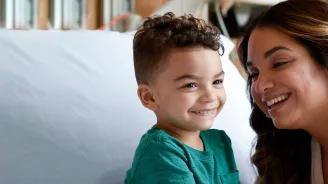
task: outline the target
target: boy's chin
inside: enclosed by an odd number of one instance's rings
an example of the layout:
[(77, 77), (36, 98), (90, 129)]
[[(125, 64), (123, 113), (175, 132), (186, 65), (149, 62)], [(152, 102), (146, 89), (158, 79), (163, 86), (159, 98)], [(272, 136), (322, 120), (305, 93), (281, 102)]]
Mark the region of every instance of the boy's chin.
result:
[(209, 120), (207, 121), (203, 121), (205, 122), (198, 123), (197, 128), (198, 130), (202, 131), (210, 129), (213, 125), (214, 121), (215, 120)]

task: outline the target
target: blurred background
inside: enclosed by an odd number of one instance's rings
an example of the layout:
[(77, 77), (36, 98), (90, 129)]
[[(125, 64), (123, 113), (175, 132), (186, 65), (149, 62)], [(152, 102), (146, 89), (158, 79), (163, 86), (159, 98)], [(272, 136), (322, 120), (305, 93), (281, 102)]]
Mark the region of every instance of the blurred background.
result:
[[(26, 30), (30, 29), (49, 30), (101, 30), (125, 32), (136, 30), (141, 24), (146, 17), (157, 14), (161, 15), (167, 12), (173, 12), (177, 15), (192, 14), (196, 17), (201, 18), (217, 26), (225, 36), (232, 40), (236, 44), (237, 38), (243, 33), (245, 26), (254, 17), (271, 6), (283, 0), (0, 0), (0, 29), (11, 29)], [(243, 72), (237, 57), (236, 52), (232, 52), (230, 58), (242, 74)]]
[(177, 14), (191, 14), (204, 19), (218, 26), (225, 35), (231, 37), (238, 37), (242, 31), (246, 23), (255, 15), (269, 7), (281, 1), (282, 0), (0, 0), (0, 29), (39, 29), (44, 30), (55, 29), (70, 30), (74, 29), (103, 30), (110, 30), (123, 32), (133, 30), (137, 28), (145, 17), (155, 14), (162, 14), (171, 11)]

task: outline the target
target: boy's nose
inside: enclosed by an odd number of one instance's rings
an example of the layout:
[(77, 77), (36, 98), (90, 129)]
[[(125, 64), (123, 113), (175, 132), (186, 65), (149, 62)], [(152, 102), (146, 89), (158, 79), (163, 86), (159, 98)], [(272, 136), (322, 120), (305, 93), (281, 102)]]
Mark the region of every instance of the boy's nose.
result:
[(212, 102), (216, 100), (217, 98), (217, 96), (215, 92), (214, 94), (214, 90), (208, 89), (206, 89), (202, 95), (201, 98), (201, 102)]

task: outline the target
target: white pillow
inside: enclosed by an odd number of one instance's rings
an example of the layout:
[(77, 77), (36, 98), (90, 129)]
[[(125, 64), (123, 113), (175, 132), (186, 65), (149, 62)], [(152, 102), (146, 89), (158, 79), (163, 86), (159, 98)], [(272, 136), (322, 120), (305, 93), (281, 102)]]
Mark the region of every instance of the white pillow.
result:
[[(121, 34), (117, 32), (88, 31), (17, 31), (1, 30), (0, 35), (0, 177), (0, 183), (19, 184), (23, 183), (44, 184), (88, 184), (92, 183), (103, 184), (118, 184), (123, 182), (127, 170), (131, 165), (134, 152), (140, 138), (155, 122), (155, 117), (153, 113), (142, 106), (136, 94), (137, 86), (134, 74), (132, 54), (132, 34)], [(223, 62), (226, 78), (225, 82), (228, 98), (226, 106), (217, 119), (214, 128), (224, 129), (231, 137), (235, 151), (235, 155), (240, 172), (242, 183), (252, 183), (248, 178), (251, 168), (245, 162), (249, 159), (250, 141), (253, 135), (248, 125), (249, 107), (245, 93), (245, 83), (229, 60), (225, 58)]]

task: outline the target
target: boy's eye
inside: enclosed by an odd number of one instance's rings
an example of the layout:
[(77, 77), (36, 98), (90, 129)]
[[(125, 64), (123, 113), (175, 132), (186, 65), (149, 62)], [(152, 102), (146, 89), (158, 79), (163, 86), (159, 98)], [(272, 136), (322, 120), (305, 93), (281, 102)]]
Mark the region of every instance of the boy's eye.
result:
[(216, 80), (212, 83), (215, 85), (218, 85), (223, 83), (223, 80)]
[(186, 88), (193, 88), (197, 87), (195, 83), (190, 83), (188, 84), (187, 84), (183, 87)]

